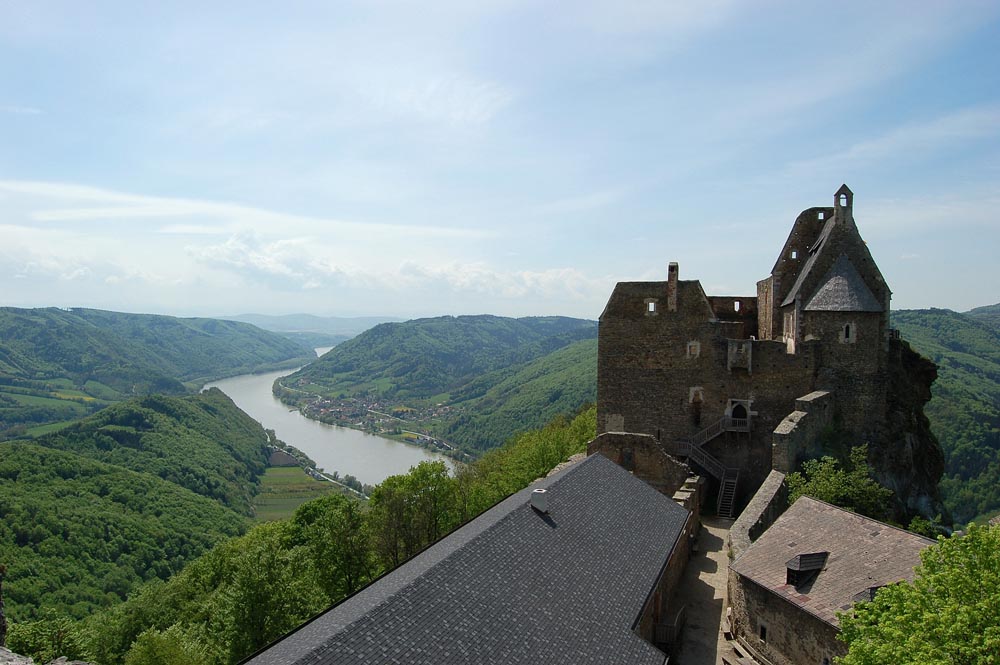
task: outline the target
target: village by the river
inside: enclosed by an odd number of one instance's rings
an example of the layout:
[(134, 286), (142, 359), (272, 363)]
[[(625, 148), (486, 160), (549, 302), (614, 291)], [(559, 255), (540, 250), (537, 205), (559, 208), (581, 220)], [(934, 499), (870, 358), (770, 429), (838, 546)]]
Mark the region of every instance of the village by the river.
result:
[(205, 388), (217, 387), (228, 395), (238, 407), (260, 422), (267, 429), (274, 430), (276, 437), (287, 444), (300, 450), (316, 462), (317, 466), (329, 473), (350, 474), (365, 484), (378, 484), (388, 476), (407, 472), (409, 468), (425, 460), (443, 460), (450, 466), (455, 465), (451, 459), (427, 448), (402, 442), (355, 429), (331, 424), (308, 418), (279, 401), (272, 393), (272, 385), (276, 379), (287, 375), (296, 370), (285, 370), (275, 372), (242, 375), (206, 384)]

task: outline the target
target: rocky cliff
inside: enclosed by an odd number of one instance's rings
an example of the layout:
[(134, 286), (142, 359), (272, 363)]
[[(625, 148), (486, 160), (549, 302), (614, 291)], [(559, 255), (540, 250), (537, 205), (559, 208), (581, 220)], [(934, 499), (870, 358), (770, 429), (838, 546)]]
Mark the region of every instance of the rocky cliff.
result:
[[(18, 655), (3, 647), (0, 647), (0, 665), (35, 665), (33, 659), (29, 657)], [(68, 660), (64, 657), (52, 661), (47, 665), (90, 665), (82, 661), (72, 661)]]
[(878, 430), (878, 435), (869, 447), (869, 461), (875, 470), (877, 481), (894, 491), (895, 519), (906, 525), (916, 514), (931, 519), (940, 515), (946, 523), (951, 522), (939, 493), (938, 485), (945, 468), (944, 454), (939, 443), (931, 431), (928, 419), (924, 413), (924, 407), (931, 398), (931, 385), (937, 376), (937, 368), (934, 363), (912, 350), (907, 342), (894, 340), (889, 349), (888, 368), (887, 410), (885, 421)]

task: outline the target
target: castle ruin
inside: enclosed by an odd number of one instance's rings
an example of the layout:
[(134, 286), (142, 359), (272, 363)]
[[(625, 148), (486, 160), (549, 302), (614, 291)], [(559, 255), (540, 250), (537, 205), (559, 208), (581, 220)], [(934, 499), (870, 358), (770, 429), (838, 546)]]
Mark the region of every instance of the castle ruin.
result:
[[(889, 326), (891, 292), (859, 232), (853, 216), (853, 193), (845, 184), (836, 191), (832, 207), (813, 207), (800, 212), (769, 276), (757, 283), (756, 296), (707, 296), (698, 280), (680, 280), (678, 263), (669, 263), (666, 282), (618, 282), (600, 318), (598, 373), (598, 434), (616, 432), (651, 435), (666, 454), (688, 461), (714, 480), (719, 515), (732, 516), (748, 501), (772, 469), (792, 472), (803, 459), (818, 456), (820, 435), (832, 427), (856, 444), (871, 442), (870, 456), (880, 481), (895, 490), (903, 512), (931, 512), (940, 506), (933, 452), (941, 453), (934, 438), (913, 443), (912, 436), (891, 430), (891, 409), (905, 408), (912, 421), (924, 417), (919, 397), (900, 407), (892, 396), (902, 357), (912, 365), (914, 355)], [(640, 476), (633, 451), (624, 445), (605, 453)], [(914, 474), (903, 457), (917, 455), (923, 447), (931, 450), (927, 469)], [(901, 436), (909, 449), (899, 456)]]

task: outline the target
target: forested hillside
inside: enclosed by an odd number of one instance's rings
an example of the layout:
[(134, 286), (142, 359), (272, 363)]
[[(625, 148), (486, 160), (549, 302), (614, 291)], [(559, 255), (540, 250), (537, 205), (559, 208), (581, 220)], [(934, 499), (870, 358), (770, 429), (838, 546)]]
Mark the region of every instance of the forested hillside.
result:
[(6, 601), (8, 616), (23, 621), (49, 609), (80, 618), (123, 599), (136, 584), (155, 578), (166, 579), (215, 543), (245, 530), (257, 477), (265, 470), (267, 434), (217, 389), (183, 397), (149, 396), (117, 404), (59, 432), (30, 442), (0, 443), (0, 562), (8, 566)]
[[(184, 663), (188, 665), (222, 665), (240, 660), (392, 568), (438, 538), (540, 476), (574, 453), (583, 452), (596, 430), (596, 410), (591, 408), (570, 421), (562, 417), (543, 429), (526, 433), (450, 478), (443, 462), (423, 462), (405, 475), (388, 477), (373, 493), (367, 505), (340, 495), (331, 495), (301, 506), (292, 521), (262, 524), (241, 537), (220, 544), (165, 582), (153, 581), (132, 594), (127, 601), (75, 623), (52, 615), (33, 622), (17, 621), (11, 629), (9, 646), (16, 651), (49, 658), (58, 655), (81, 658), (101, 665), (151, 663)], [(6, 588), (13, 591), (22, 579), (11, 578)], [(60, 650), (49, 649), (57, 637), (63, 646)]]
[(925, 409), (933, 431), (945, 452), (946, 470), (941, 485), (944, 501), (958, 524), (1000, 509), (1000, 324), (1000, 305), (979, 308), (964, 314), (945, 309), (905, 310), (892, 312), (892, 323), (915, 349), (938, 364), (938, 378), (932, 386), (932, 398)]
[(83, 309), (32, 309), (0, 308), (0, 439), (45, 432), (44, 424), (68, 422), (130, 396), (153, 393), (180, 394), (186, 391), (183, 381), (195, 384), (203, 380), (307, 362), (311, 349), (272, 333), (238, 322), (122, 313)]
[[(379, 325), (333, 349), (318, 361), (275, 384), (275, 393), (288, 403), (299, 406), (310, 417), (343, 424), (362, 425), (383, 433), (410, 428), (436, 436), (466, 451), (480, 451), (495, 447), (517, 432), (541, 426), (556, 414), (572, 412), (596, 398), (596, 322), (562, 317), (533, 317), (514, 319), (492, 316), (462, 316), (425, 319)], [(391, 413), (389, 419), (369, 415)]]

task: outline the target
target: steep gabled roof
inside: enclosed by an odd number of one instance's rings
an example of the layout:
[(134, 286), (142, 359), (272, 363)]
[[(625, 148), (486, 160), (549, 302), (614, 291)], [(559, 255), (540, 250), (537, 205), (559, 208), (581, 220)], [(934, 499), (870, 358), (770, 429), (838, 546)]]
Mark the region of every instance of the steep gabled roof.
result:
[(821, 281), (819, 286), (804, 308), (807, 311), (875, 312), (881, 312), (885, 310), (868, 287), (854, 265), (846, 255), (842, 253)]
[(812, 271), (828, 238), (831, 234), (836, 224), (836, 217), (832, 216), (827, 219), (822, 230), (816, 240), (808, 250), (809, 256), (803, 265), (792, 287), (781, 304), (782, 307), (792, 304), (795, 300), (807, 278)]
[[(913, 568), (920, 563), (919, 552), (934, 541), (808, 497), (801, 497), (730, 566), (733, 571), (837, 628), (836, 612), (849, 609), (858, 597), (871, 594), (871, 589), (904, 580), (913, 580)], [(806, 586), (797, 588), (788, 582), (788, 563), (797, 555), (819, 552), (828, 553), (821, 570)]]
[[(654, 663), (662, 665), (665, 655), (633, 632), (634, 625), (687, 521), (687, 511), (601, 455), (595, 455), (510, 497), (406, 563), (250, 659), (250, 665), (404, 663)], [(543, 515), (529, 506), (530, 491), (537, 487), (548, 488), (549, 512)]]

